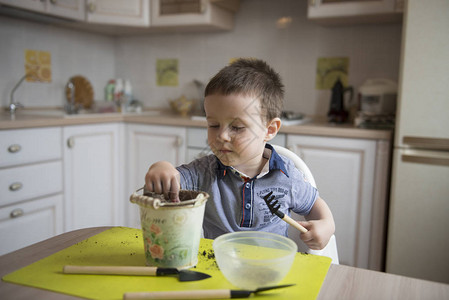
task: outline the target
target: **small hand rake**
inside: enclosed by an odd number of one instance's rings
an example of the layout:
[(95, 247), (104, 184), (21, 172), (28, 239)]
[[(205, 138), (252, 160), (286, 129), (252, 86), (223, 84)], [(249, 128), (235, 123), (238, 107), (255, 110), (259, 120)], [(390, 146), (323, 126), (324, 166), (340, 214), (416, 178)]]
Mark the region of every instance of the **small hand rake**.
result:
[(276, 199), (275, 201), (275, 196), (272, 196), (272, 192), (263, 197), (266, 203), (269, 208), (271, 213), (276, 215), (284, 221), (297, 229), (301, 232), (305, 233), (309, 231), (290, 217), (279, 211), (280, 205)]

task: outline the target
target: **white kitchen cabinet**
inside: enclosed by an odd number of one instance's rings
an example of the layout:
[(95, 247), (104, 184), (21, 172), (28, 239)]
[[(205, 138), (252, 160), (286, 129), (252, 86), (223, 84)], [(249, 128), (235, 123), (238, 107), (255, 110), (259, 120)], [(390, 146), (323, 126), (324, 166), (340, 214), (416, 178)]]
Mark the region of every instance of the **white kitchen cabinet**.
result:
[(194, 160), (213, 153), (211, 151), (207, 141), (207, 129), (201, 128), (187, 128), (187, 137), (186, 158), (186, 162), (190, 162)]
[[(0, 4), (35, 12), (60, 17), (78, 20), (83, 22), (114, 25), (148, 27), (150, 24), (150, 0), (0, 0)], [(74, 27), (83, 28), (83, 23), (79, 23)], [(62, 24), (66, 26), (71, 24)], [(32, 16), (27, 16), (32, 19)]]
[(47, 14), (54, 16), (83, 21), (85, 20), (85, 0), (0, 0), (0, 4), (5, 4), (10, 6), (19, 8), (40, 13)]
[[(24, 18), (43, 23), (52, 23), (56, 21), (59, 25), (80, 30), (98, 32), (102, 34), (126, 35), (134, 33), (175, 31), (194, 31), (229, 30), (233, 28), (235, 12), (239, 9), (239, 0), (104, 0), (0, 0), (0, 13), (14, 17)], [(61, 22), (60, 18), (72, 19), (80, 22)], [(41, 17), (43, 15), (54, 16), (58, 18)]]
[[(214, 1), (204, 0), (191, 0), (187, 1), (171, 0), (151, 0), (151, 27), (173, 27), (178, 28), (182, 27), (220, 29), (225, 30), (231, 30), (233, 27), (234, 19), (233, 11), (222, 6), (224, 5), (217, 5)], [(230, 0), (228, 4), (233, 4), (234, 7), (238, 6), (238, 2)]]
[(65, 223), (64, 230), (68, 231), (81, 228), (99, 226), (122, 225), (123, 216), (121, 214), (123, 210), (123, 192), (122, 187), (124, 174), (121, 148), (122, 124), (111, 124), (68, 126), (63, 128), (64, 152), (64, 167)]
[(54, 161), (11, 167), (13, 168), (8, 168), (0, 169), (0, 185), (2, 193), (1, 195), (0, 206), (7, 205), (27, 200), (52, 194), (61, 193), (63, 185), (62, 172), (62, 163), (60, 159)]
[[(126, 172), (128, 175), (128, 194), (130, 195), (138, 189), (144, 186), (144, 182), (145, 175), (149, 167), (154, 163), (161, 160), (168, 161), (175, 166), (179, 165), (185, 162), (186, 144), (185, 146), (186, 132), (185, 127), (160, 126), (152, 125), (145, 125), (129, 124), (127, 127), (127, 161), (128, 168)], [(140, 218), (138, 212), (138, 206), (128, 201), (127, 226), (140, 228)]]
[(4, 4), (10, 6), (21, 8), (32, 11), (44, 13), (46, 10), (46, 5), (47, 5), (46, 1), (34, 0), (0, 0), (0, 4)]
[(287, 147), (298, 154), (307, 164), (315, 178), (320, 195), (328, 204), (333, 214), (336, 225), (336, 234), (340, 263), (353, 266), (378, 270), (383, 270), (384, 260), (386, 211), (389, 163), (390, 151), (390, 142), (386, 140), (371, 140), (323, 137), (299, 135), (287, 135)]
[(62, 195), (58, 194), (49, 197), (18, 203), (0, 208), (0, 234), (1, 238), (0, 249), (0, 255), (28, 246), (32, 244), (62, 233), (63, 224), (62, 223)]
[(150, 0), (87, 0), (87, 22), (91, 23), (106, 24), (130, 26), (147, 27), (150, 25)]
[(403, 4), (404, 0), (354, 0), (350, 1), (346, 0), (309, 0), (308, 15), (309, 19), (325, 24), (345, 24), (366, 23), (389, 22), (395, 21), (399, 22), (401, 19), (403, 8)]
[(24, 247), (62, 232), (62, 208), (63, 204), (62, 199), (63, 186), (62, 181), (62, 162), (61, 127), (51, 128), (4, 130), (0, 131), (0, 233), (2, 239), (0, 246), (0, 255)]
[(61, 138), (61, 128), (57, 127), (52, 128), (23, 129), (5, 130), (0, 130), (0, 168), (9, 167), (20, 165), (31, 164), (54, 160), (60, 160), (62, 156), (62, 148), (60, 144)]

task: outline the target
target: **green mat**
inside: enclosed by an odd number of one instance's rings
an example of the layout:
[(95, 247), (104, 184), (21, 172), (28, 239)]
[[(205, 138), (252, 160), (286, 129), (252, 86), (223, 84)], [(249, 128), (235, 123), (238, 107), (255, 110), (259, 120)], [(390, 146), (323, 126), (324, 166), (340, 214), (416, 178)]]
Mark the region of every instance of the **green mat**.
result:
[[(25, 267), (2, 277), (4, 281), (48, 290), (90, 299), (122, 299), (124, 292), (179, 290), (216, 289), (237, 289), (227, 281), (219, 270), (214, 258), (212, 247), (212, 240), (202, 239), (199, 252), (199, 262), (194, 270), (205, 272), (213, 277), (204, 280), (191, 282), (179, 282), (176, 277), (127, 276), (109, 275), (71, 275), (62, 273), (63, 265), (102, 265), (145, 266), (145, 260), (141, 230), (131, 228), (117, 227), (98, 234)], [(297, 253), (290, 272), (279, 284), (286, 284), (295, 283), (296, 286), (267, 292), (256, 296), (265, 299), (315, 299), (318, 295), (321, 286), (331, 263), (331, 259), (326, 257)]]

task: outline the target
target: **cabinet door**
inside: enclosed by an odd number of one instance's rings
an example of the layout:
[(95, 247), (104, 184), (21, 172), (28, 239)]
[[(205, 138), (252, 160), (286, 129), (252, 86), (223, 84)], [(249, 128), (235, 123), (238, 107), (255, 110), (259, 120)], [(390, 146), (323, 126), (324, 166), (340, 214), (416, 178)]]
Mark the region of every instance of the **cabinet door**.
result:
[[(161, 126), (145, 125), (128, 125), (127, 134), (127, 142), (128, 148), (127, 155), (129, 168), (126, 173), (129, 174), (128, 188), (129, 196), (136, 190), (143, 187), (145, 175), (149, 167), (154, 163), (162, 160), (171, 162), (175, 167), (185, 162), (186, 145), (185, 147), (186, 128), (180, 127)], [(129, 202), (128, 219), (128, 226), (140, 228), (140, 221), (138, 211), (138, 206)]]
[(0, 3), (28, 10), (39, 12), (45, 12), (46, 5), (46, 1), (36, 0), (0, 0)]
[(109, 24), (133, 26), (142, 26), (146, 27), (150, 25), (149, 15), (150, 15), (149, 0), (88, 0), (87, 3), (87, 21), (93, 23)]
[(0, 168), (26, 164), (38, 163), (44, 161), (57, 160), (61, 159), (62, 153), (61, 142), (62, 132), (60, 127), (51, 127), (47, 128), (18, 129), (10, 130), (0, 130)]
[(208, 1), (198, 0), (185, 1), (159, 0), (151, 0), (151, 26), (165, 26), (169, 27), (178, 26), (201, 26), (229, 30), (233, 28), (233, 15), (231, 11), (213, 4)]
[(340, 263), (358, 267), (368, 268), (369, 260), (372, 213), (376, 150), (376, 141), (338, 138), (332, 138), (292, 135), (288, 135), (287, 140), (288, 147), (302, 158), (306, 163), (314, 176), (320, 195), (328, 204), (333, 214), (336, 225), (336, 234)]
[(120, 225), (119, 215), (121, 196), (119, 169), (119, 124), (97, 125), (68, 126), (64, 128), (63, 134), (65, 143), (64, 154), (64, 170), (65, 176), (64, 180), (65, 202), (65, 231), (88, 227), (114, 225)]
[(20, 8), (37, 12), (44, 13), (57, 16), (66, 18), (79, 20), (84, 21), (85, 19), (85, 0), (0, 0), (0, 3)]
[(195, 159), (208, 155), (212, 153), (207, 141), (207, 128), (188, 128), (187, 130), (186, 145), (187, 149), (186, 150), (186, 162), (190, 162)]
[(63, 218), (62, 213), (62, 195), (59, 194), (54, 196), (13, 205), (7, 206), (0, 209), (0, 234), (1, 238), (0, 249), (0, 255), (19, 249), (62, 233), (62, 222)]
[(85, 15), (85, 0), (48, 0), (47, 5), (46, 12), (52, 15), (74, 19), (78, 20), (85, 21), (86, 16)]
[(0, 169), (0, 187), (1, 193), (0, 206), (6, 205), (47, 195), (61, 193), (63, 189), (62, 178), (62, 164), (60, 160), (55, 161), (33, 164), (10, 168)]
[(308, 14), (308, 18), (322, 24), (327, 25), (352, 24), (375, 23), (385, 23), (392, 22), (399, 23), (402, 19), (403, 4), (404, 0), (309, 0)]
[(397, 0), (368, 0), (370, 1), (362, 0), (351, 1), (345, 0), (316, 0), (312, 1), (309, 1), (308, 18), (319, 17), (325, 17), (348, 16), (365, 15), (383, 13), (391, 13), (395, 11), (396, 3)]
[(447, 232), (449, 225), (448, 213), (449, 209), (449, 164), (449, 154), (444, 151), (431, 151), (411, 149), (395, 149), (392, 179), (391, 199), (387, 249), (387, 272), (426, 280), (449, 283), (449, 255), (447, 250), (449, 243), (449, 236)]

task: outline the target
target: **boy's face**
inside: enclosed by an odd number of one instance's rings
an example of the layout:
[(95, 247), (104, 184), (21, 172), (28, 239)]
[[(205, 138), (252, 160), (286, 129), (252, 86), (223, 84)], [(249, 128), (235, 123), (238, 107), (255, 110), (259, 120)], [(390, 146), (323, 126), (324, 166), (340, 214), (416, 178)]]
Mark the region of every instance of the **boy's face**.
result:
[(260, 105), (260, 101), (254, 97), (235, 94), (225, 96), (218, 94), (214, 94), (206, 96), (204, 104), (208, 126), (208, 142), (211, 149), (224, 165), (231, 166), (248, 175), (253, 171), (259, 168), (261, 163), (266, 141), (274, 137), (278, 129), (273, 133), (268, 123), (262, 120)]

